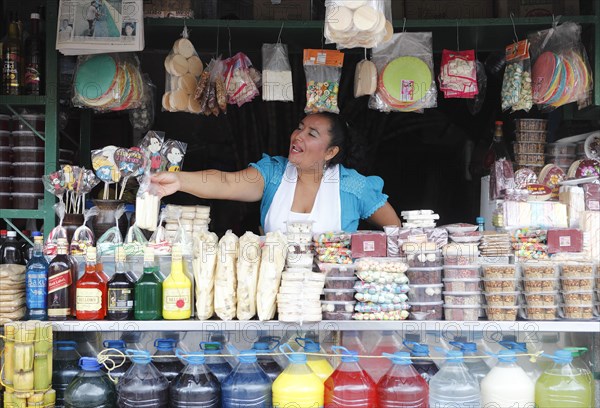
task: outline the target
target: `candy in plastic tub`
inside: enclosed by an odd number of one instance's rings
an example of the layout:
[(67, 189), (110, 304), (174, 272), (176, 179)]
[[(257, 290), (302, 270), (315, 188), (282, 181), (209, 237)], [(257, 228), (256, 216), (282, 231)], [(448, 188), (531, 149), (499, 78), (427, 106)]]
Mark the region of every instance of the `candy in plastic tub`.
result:
[(481, 303), (481, 293), (478, 291), (474, 292), (454, 292), (450, 293), (448, 292), (444, 292), (444, 298), (445, 304), (449, 306), (466, 305), (476, 305)]
[(489, 306), (489, 304), (486, 308), (486, 312), (488, 320), (493, 321), (515, 321), (517, 317), (517, 314), (519, 310), (519, 306)]
[(409, 312), (405, 310), (401, 311), (382, 312), (366, 313), (354, 313), (353, 318), (354, 320), (358, 320), (383, 321), (388, 321), (405, 320), (409, 317)]
[(356, 292), (354, 289), (324, 289), (324, 299), (327, 301), (352, 301)]
[(353, 277), (343, 278), (339, 278), (327, 277), (325, 280), (325, 287), (328, 289), (350, 289), (354, 288), (354, 284), (357, 280)]
[[(455, 306), (444, 304), (444, 320), (469, 321), (477, 321), (479, 318), (481, 307), (479, 304), (471, 305), (457, 305)], [(515, 311), (515, 317), (516, 315), (516, 309)]]
[(408, 293), (408, 299), (410, 303), (436, 302), (442, 300), (442, 284), (431, 284), (429, 285), (410, 285), (410, 290)]
[(514, 306), (517, 304), (519, 296), (519, 292), (495, 292), (491, 293), (484, 293), (487, 305), (490, 306)]
[(410, 303), (410, 307), (411, 313), (418, 313), (420, 320), (442, 320), (442, 308), (443, 302), (439, 302), (417, 303)]
[(432, 267), (430, 268), (410, 268), (406, 273), (407, 277), (411, 284), (425, 285), (428, 284), (440, 284), (442, 281), (442, 267)]
[(396, 258), (361, 258), (355, 262), (356, 267), (358, 271), (374, 271), (394, 273), (403, 273), (407, 271), (408, 265), (400, 259)]
[(445, 278), (442, 280), (444, 285), (444, 290), (448, 292), (469, 292), (476, 291), (480, 290), (481, 282), (480, 278), (471, 278), (459, 279)]
[(352, 264), (344, 265), (328, 263), (320, 263), (319, 268), (326, 276), (331, 277), (353, 277), (355, 273), (356, 266)]
[[(369, 271), (360, 271), (355, 273), (359, 279), (365, 282), (371, 282), (380, 284), (393, 283), (408, 283), (409, 279), (405, 274), (393, 273), (389, 272)], [(440, 280), (441, 278), (441, 272), (440, 274)]]

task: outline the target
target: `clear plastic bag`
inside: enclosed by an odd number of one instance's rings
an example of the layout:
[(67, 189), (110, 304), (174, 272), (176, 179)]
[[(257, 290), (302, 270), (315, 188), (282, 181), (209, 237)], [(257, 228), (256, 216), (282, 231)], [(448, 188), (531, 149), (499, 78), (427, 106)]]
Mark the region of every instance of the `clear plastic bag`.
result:
[(531, 69), (529, 49), (530, 45), (528, 40), (523, 40), (506, 47), (506, 64), (501, 93), (501, 103), (503, 112), (511, 108), (513, 112), (520, 110), (529, 111), (533, 105)]
[(149, 170), (151, 174), (160, 171), (163, 159), (161, 155), (163, 143), (164, 143), (164, 132), (154, 131), (148, 131), (142, 140), (139, 145), (140, 149), (144, 152), (149, 163), (150, 168)]
[(262, 97), (264, 101), (278, 101), (293, 102), (294, 98), (292, 75), (291, 67), (289, 62), (287, 45), (279, 42), (275, 44), (263, 44), (262, 49)]
[(58, 239), (68, 239), (67, 230), (62, 226), (66, 210), (65, 205), (63, 201), (60, 201), (53, 206), (59, 221), (58, 225), (51, 230), (49, 234), (46, 242), (44, 248), (44, 254), (48, 256), (54, 256), (57, 254), (58, 244)]
[(215, 277), (218, 248), (218, 237), (215, 233), (204, 232), (194, 235), (193, 264), (193, 268), (195, 280), (196, 308), (196, 318), (200, 320), (209, 320), (214, 314), (214, 297)]
[(164, 208), (160, 213), (159, 221), (155, 231), (153, 233), (148, 242), (148, 246), (152, 247), (155, 254), (160, 255), (167, 255), (171, 253), (171, 245), (167, 238), (166, 230), (163, 224), (166, 217)]
[(216, 315), (222, 320), (227, 321), (234, 319), (236, 317), (237, 295), (236, 288), (237, 284), (236, 273), (236, 266), (238, 251), (238, 237), (230, 231), (227, 232), (219, 242), (216, 272), (214, 298), (214, 306)]
[(159, 214), (160, 199), (155, 190), (156, 187), (151, 183), (151, 177), (149, 171), (149, 165), (147, 165), (144, 174), (138, 178), (139, 184), (140, 185), (136, 196), (136, 204), (135, 208), (136, 212), (136, 224), (138, 228), (140, 228), (151, 231), (155, 231)]
[(200, 113), (206, 116), (212, 115), (217, 116), (227, 112), (227, 93), (223, 77), (224, 64), (220, 57), (217, 59), (212, 59), (210, 63), (204, 71), (201, 76), (195, 91), (194, 98), (196, 104), (194, 108), (194, 113)]
[(260, 237), (250, 232), (246, 232), (239, 240), (239, 253), (236, 270), (237, 276), (237, 320), (251, 320), (256, 314), (256, 299), (258, 278), (261, 256)]
[(472, 115), (475, 115), (481, 111), (485, 98), (487, 91), (487, 75), (485, 69), (485, 65), (480, 61), (476, 59), (476, 72), (477, 80), (478, 94), (474, 98), (467, 100), (467, 107), (469, 111)]
[(252, 64), (249, 58), (243, 53), (239, 52), (232, 57), (223, 61), (224, 69), (223, 74), (225, 87), (227, 95), (227, 104), (240, 106), (253, 100), (259, 93), (256, 82), (261, 80), (254, 77), (258, 71), (254, 70), (254, 75), (251, 71)]
[(162, 159), (161, 168), (162, 171), (175, 172), (180, 171), (183, 164), (184, 157), (187, 149), (187, 145), (186, 143), (174, 140), (166, 140), (162, 146), (161, 151), (161, 161)]
[(412, 33), (403, 32), (394, 35), (392, 40), (374, 49), (372, 59), (378, 69), (378, 83), (377, 92), (369, 100), (369, 108), (385, 112), (399, 111), (404, 112), (421, 112), (427, 108), (433, 108), (437, 106), (437, 90), (433, 73), (432, 32)]
[(156, 94), (156, 87), (152, 82), (150, 78), (147, 74), (143, 74), (144, 95), (139, 107), (129, 111), (129, 116), (130, 122), (133, 128), (141, 132), (146, 132), (150, 130), (154, 123), (155, 114), (154, 110)]
[(391, 5), (391, 0), (327, 0), (325, 4), (326, 8), (324, 33), (328, 44), (336, 43), (338, 49), (359, 47), (366, 48), (373, 48), (381, 44), (390, 38), (393, 32)]
[(338, 103), (339, 87), (344, 57), (343, 53), (335, 50), (311, 49), (305, 49), (303, 62), (307, 85), (306, 95), (307, 101), (305, 109), (305, 113), (329, 112), (336, 113), (340, 112)]
[(593, 87), (593, 77), (586, 50), (581, 41), (581, 25), (571, 22), (567, 22), (560, 25), (554, 25), (551, 29), (540, 31), (530, 34), (528, 38), (531, 44), (533, 100), (541, 110), (548, 111), (572, 102), (577, 102), (580, 109), (591, 104), (591, 94)]
[(377, 68), (373, 62), (365, 58), (358, 63), (355, 70), (354, 89), (354, 97), (356, 98), (367, 95), (373, 95), (377, 88)]
[(182, 112), (199, 113), (199, 109), (194, 97), (196, 88), (199, 80), (203, 72), (203, 64), (198, 55), (193, 45), (189, 39), (187, 27), (184, 27), (181, 38), (176, 41), (164, 62), (165, 72), (165, 92), (162, 98), (162, 106), (164, 111), (175, 112)]
[(276, 312), (276, 299), (281, 281), (281, 277), (287, 256), (288, 240), (280, 231), (268, 232), (262, 250), (258, 284), (257, 291), (257, 309), (259, 320), (264, 321), (273, 319)]
[(472, 98), (478, 94), (477, 79), (477, 75), (474, 50), (452, 51), (444, 49), (442, 53), (442, 59), (439, 77), (440, 86), (440, 90), (444, 92), (445, 98)]
[(98, 207), (93, 207), (88, 210), (84, 210), (83, 214), (84, 218), (83, 224), (76, 229), (73, 235), (70, 245), (70, 251), (71, 255), (85, 255), (88, 247), (95, 246), (95, 237), (93, 232), (87, 225), (91, 218), (96, 216), (100, 213)]
[(117, 54), (103, 54), (80, 56), (78, 58), (73, 84), (73, 95), (72, 102), (75, 107), (82, 108), (90, 108), (100, 112), (119, 111), (138, 108), (145, 97), (143, 81), (138, 58), (135, 54), (119, 53)]
[(118, 221), (125, 212), (125, 206), (122, 204), (120, 204), (115, 211), (115, 226), (106, 231), (97, 241), (97, 250), (99, 256), (114, 255), (117, 247), (121, 246), (123, 243), (123, 238), (118, 225)]
[(148, 242), (146, 238), (141, 230), (138, 226), (134, 224), (129, 229), (126, 235), (125, 240), (123, 247), (126, 255), (132, 255), (136, 256), (143, 255), (146, 246)]

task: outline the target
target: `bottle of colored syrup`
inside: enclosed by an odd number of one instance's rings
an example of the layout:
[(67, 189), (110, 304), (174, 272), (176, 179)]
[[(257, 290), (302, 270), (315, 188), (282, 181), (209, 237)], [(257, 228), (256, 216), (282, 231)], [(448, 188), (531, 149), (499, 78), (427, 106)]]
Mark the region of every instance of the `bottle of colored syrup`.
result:
[(172, 256), (171, 273), (163, 283), (163, 318), (167, 320), (184, 320), (191, 318), (191, 281), (185, 274), (183, 270), (183, 263), (181, 246), (175, 244), (172, 249)]
[(370, 376), (360, 365), (357, 351), (351, 351), (343, 347), (334, 346), (332, 349), (336, 354), (341, 354), (341, 363), (329, 378), (324, 383), (325, 390), (324, 403), (325, 408), (351, 407), (354, 408), (371, 408), (377, 406), (377, 402), (376, 385)]
[(312, 353), (309, 355), (305, 355), (309, 367), (323, 382), (334, 372), (333, 368), (325, 356), (313, 355), (316, 354), (322, 354), (320, 344), (308, 338), (296, 338), (296, 343), (302, 348), (305, 353)]
[(76, 288), (76, 318), (79, 320), (102, 320), (106, 316), (107, 304), (107, 284), (98, 273), (96, 261), (97, 256), (95, 247), (88, 247), (86, 253), (86, 262), (84, 275), (77, 281)]

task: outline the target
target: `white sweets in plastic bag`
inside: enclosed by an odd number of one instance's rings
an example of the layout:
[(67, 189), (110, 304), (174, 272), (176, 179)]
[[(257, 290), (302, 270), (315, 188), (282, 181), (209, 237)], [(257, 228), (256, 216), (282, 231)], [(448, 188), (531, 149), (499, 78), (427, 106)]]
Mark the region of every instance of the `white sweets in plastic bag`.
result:
[(218, 236), (214, 233), (205, 232), (197, 234), (194, 238), (193, 255), (193, 267), (195, 283), (196, 305), (196, 318), (199, 320), (209, 320), (214, 314), (214, 298), (215, 276), (216, 265), (218, 250)]
[(256, 314), (256, 296), (257, 292), (258, 276), (261, 258), (260, 237), (250, 232), (246, 232), (239, 240), (239, 249), (237, 265), (237, 295), (238, 299), (237, 306), (237, 320), (251, 320)]
[(267, 233), (266, 240), (262, 250), (257, 295), (257, 309), (259, 320), (263, 321), (273, 319), (276, 312), (276, 298), (280, 284), (282, 272), (284, 268), (287, 255), (287, 239), (280, 231)]
[(226, 233), (219, 242), (216, 271), (214, 301), (215, 313), (223, 321), (231, 320), (236, 317), (236, 312), (237, 296), (236, 289), (237, 285), (236, 278), (236, 266), (238, 250), (238, 237), (230, 231)]

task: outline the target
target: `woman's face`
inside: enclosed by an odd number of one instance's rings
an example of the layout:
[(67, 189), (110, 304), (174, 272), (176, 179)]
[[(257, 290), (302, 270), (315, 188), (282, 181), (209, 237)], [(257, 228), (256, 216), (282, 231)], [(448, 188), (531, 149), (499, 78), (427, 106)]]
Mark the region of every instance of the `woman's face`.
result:
[(288, 158), (291, 163), (302, 170), (322, 170), (325, 163), (333, 158), (339, 150), (338, 146), (329, 147), (331, 140), (329, 119), (319, 114), (313, 114), (305, 117), (299, 124), (297, 129), (292, 132), (290, 143), (289, 156)]

